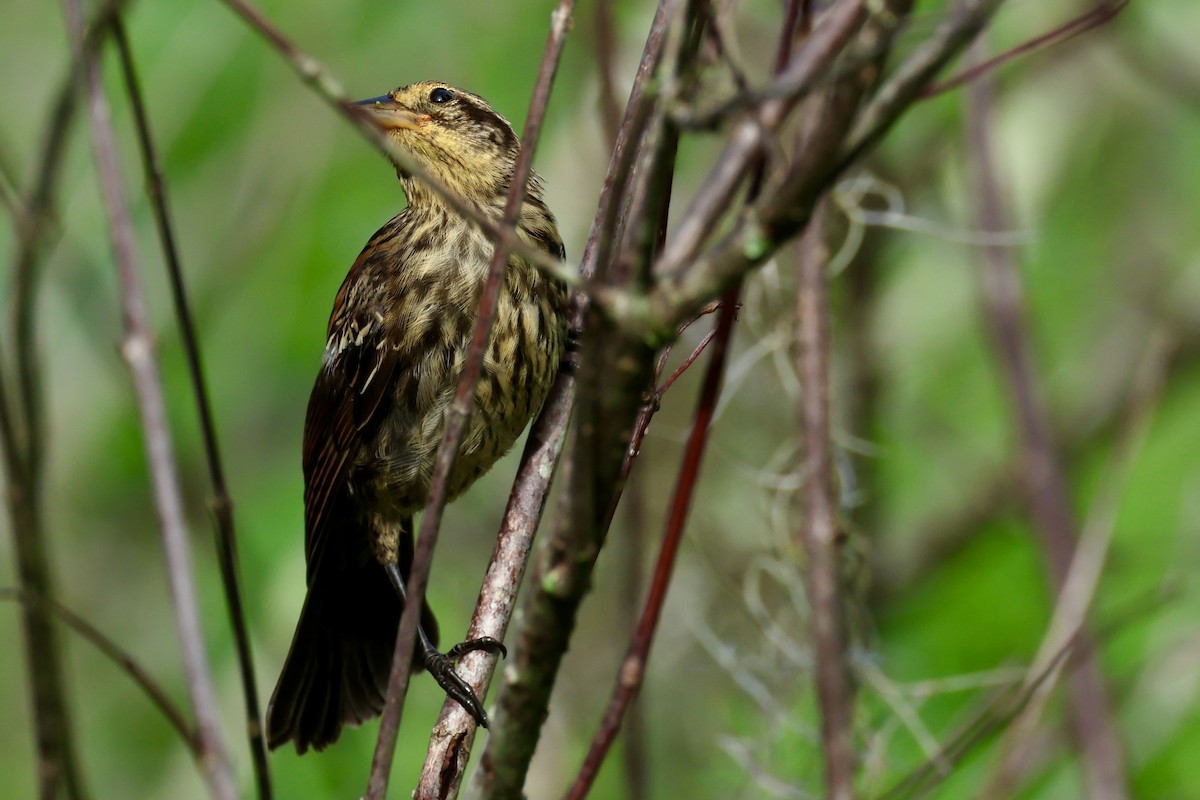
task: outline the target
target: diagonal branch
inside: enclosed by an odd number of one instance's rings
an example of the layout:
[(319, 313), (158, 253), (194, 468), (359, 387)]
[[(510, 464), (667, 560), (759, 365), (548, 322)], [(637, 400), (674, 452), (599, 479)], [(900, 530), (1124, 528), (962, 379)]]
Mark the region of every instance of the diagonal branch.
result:
[(183, 713), (162, 687), (137, 660), (115, 642), (90, 623), (60, 603), (50, 598), (38, 598), (16, 589), (0, 588), (0, 600), (11, 600), (23, 605), (41, 604), (57, 618), (89, 642), (108, 658), (135, 683), (158, 709), (183, 740), (193, 757), (199, 762), (204, 755), (198, 737)]
[[(560, 374), (559, 382), (570, 381), (576, 390), (563, 393), (561, 403), (569, 407), (582, 397), (563, 503), (569, 510), (535, 556), (530, 594), (523, 607), (513, 656), (503, 673), (504, 679), (494, 717), (494, 730), (471, 781), (470, 792), (475, 797), (506, 797), (519, 795), (548, 710), (549, 698), (574, 626), (575, 615), (585, 593), (607, 523), (596, 525), (602, 503), (606, 519), (609, 499), (596, 490), (596, 470), (608, 463), (592, 460), (589, 436), (601, 431), (627, 443), (626, 423), (618, 410), (606, 428), (586, 399), (598, 397), (600, 383), (618, 403), (627, 401), (631, 390), (636, 398), (646, 383), (637, 354), (609, 373), (593, 355), (604, 341), (610, 354), (628, 345), (616, 330), (594, 328), (598, 318), (583, 295), (576, 295), (572, 326), (585, 331), (584, 353), (574, 375)], [(652, 21), (608, 167), (580, 268), (589, 281), (605, 272), (627, 202), (632, 168), (642, 150), (643, 134), (650, 120), (653, 97), (649, 87), (665, 46), (670, 20), (670, 0), (660, 0)], [(619, 487), (620, 477), (608, 483)]]
[[(1074, 556), (1078, 532), (1066, 474), (1052, 432), (1050, 416), (1043, 401), (1027, 326), (1021, 277), (1011, 248), (990, 244), (983, 249), (984, 267), (981, 277), (981, 300), (991, 345), (1001, 371), (1020, 437), (1023, 465), (1021, 473), (1031, 520), (1040, 540), (1052, 586), (1059, 592), (1064, 587)], [(1080, 633), (1067, 680), (1072, 730), (1081, 750), (1089, 796), (1098, 800), (1119, 800), (1128, 797), (1124, 755), (1092, 636), (1085, 630)], [(967, 132), (974, 176), (976, 213), (979, 229), (983, 232), (1008, 230), (1009, 220), (996, 171), (991, 140), (991, 100), (989, 75), (970, 83), (967, 95)]]
[(798, 372), (802, 392), (800, 408), (800, 439), (803, 456), (803, 513), (798, 538), (808, 561), (808, 579), (805, 584), (811, 610), (817, 693), (821, 714), (822, 753), (825, 767), (826, 797), (832, 800), (849, 800), (853, 797), (855, 762), (853, 739), (853, 690), (849, 673), (848, 643), (841, 583), (840, 555), (841, 531), (835, 499), (835, 472), (831, 441), (830, 315), (827, 270), (830, 255), (826, 239), (826, 205), (819, 205), (802, 239), (797, 307), (798, 329)]
[[(531, 428), (522, 458), (466, 639), (489, 636), (502, 641), (511, 619), (535, 534), (545, 506), (561, 454), (572, 407), (570, 400), (574, 387), (573, 378), (565, 374), (554, 386), (545, 403), (545, 409)], [(419, 782), (414, 797), (447, 800), (457, 796), (477, 729), (473, 719), (457, 702), (448, 699), (434, 728)], [(485, 697), (498, 661), (492, 655), (477, 651), (466, 655), (455, 669), (479, 697)]]
[(568, 265), (555, 259), (542, 250), (522, 240), (516, 233), (514, 226), (495, 220), (479, 208), (465, 201), (432, 175), (406, 151), (391, 141), (379, 127), (357, 107), (334, 76), (316, 59), (302, 51), (269, 21), (261, 11), (245, 0), (222, 0), (253, 28), (289, 62), (302, 81), (332, 107), (353, 123), (363, 136), (386, 154), (391, 160), (430, 188), (457, 213), (477, 226), (488, 238), (542, 270), (547, 276), (571, 286), (580, 284), (579, 273)]

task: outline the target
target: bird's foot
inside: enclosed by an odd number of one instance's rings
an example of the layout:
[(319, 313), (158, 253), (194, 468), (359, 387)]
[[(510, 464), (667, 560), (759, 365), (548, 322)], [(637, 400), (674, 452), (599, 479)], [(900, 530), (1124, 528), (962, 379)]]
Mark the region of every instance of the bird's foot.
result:
[(481, 727), (488, 728), (488, 721), (482, 703), (468, 683), (455, 672), (453, 663), (467, 653), (475, 651), (485, 651), (505, 657), (507, 653), (506, 649), (500, 641), (492, 637), (483, 637), (459, 643), (444, 654), (432, 648), (426, 649), (423, 654), (423, 661), (426, 669), (448, 696), (460, 704)]

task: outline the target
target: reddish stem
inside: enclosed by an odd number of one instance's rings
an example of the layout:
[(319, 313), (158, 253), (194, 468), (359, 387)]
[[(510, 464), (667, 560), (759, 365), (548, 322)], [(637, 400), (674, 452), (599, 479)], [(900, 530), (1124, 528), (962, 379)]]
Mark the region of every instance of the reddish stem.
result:
[(925, 87), (917, 95), (921, 98), (930, 98), (960, 87), (975, 80), (1008, 62), (1040, 48), (1059, 44), (1109, 22), (1128, 6), (1128, 0), (1103, 3), (1042, 35), (1038, 36), (984, 61), (973, 65), (943, 82)]

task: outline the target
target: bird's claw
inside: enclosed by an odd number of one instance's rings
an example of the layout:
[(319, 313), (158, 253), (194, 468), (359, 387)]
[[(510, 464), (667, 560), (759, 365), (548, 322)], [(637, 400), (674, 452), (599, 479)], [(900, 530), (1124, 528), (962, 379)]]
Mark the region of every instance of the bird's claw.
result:
[(453, 662), (470, 652), (483, 651), (498, 654), (502, 657), (507, 657), (506, 649), (500, 641), (492, 637), (481, 637), (457, 644), (444, 654), (433, 649), (427, 650), (424, 654), (424, 666), (446, 694), (460, 704), (479, 726), (488, 728), (488, 720), (482, 704), (472, 688), (455, 670)]
[(503, 658), (507, 658), (507, 651), (503, 643), (491, 636), (486, 636), (461, 642), (453, 647), (446, 653), (446, 657), (451, 660), (457, 660), (469, 652), (482, 651), (497, 654)]

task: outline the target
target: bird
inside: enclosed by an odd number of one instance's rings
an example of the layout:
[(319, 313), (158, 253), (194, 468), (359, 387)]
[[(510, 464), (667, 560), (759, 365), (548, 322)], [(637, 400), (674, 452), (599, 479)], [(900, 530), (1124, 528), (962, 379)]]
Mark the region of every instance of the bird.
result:
[[(308, 403), (303, 442), (305, 543), (307, 591), (293, 639), (267, 710), (267, 742), (272, 750), (290, 741), (299, 753), (326, 748), (338, 739), (344, 726), (358, 725), (381, 714), (413, 553), (413, 516), (423, 508), (455, 388), (463, 368), (495, 244), (429, 186), (393, 160), (409, 204), (371, 237), (343, 279), (330, 316), (322, 362)], [(568, 289), (516, 253), (508, 255), (494, 323), (475, 393), (475, 404), (449, 478), (448, 499), (457, 497), (508, 451), (546, 398), (568, 348)], [(510, 123), (483, 98), (444, 82), (422, 81), (358, 103), (359, 109), (428, 173), (463, 202), (494, 219), (501, 219), (521, 145)], [(422, 611), (414, 657), (483, 727), (488, 724), (482, 706), (470, 687), (453, 671), (453, 659), (469, 650), (503, 651), (495, 639), (470, 640), (441, 654), (435, 617), (426, 603)], [(539, 175), (530, 173), (515, 229), (521, 240), (560, 261), (566, 254)]]

